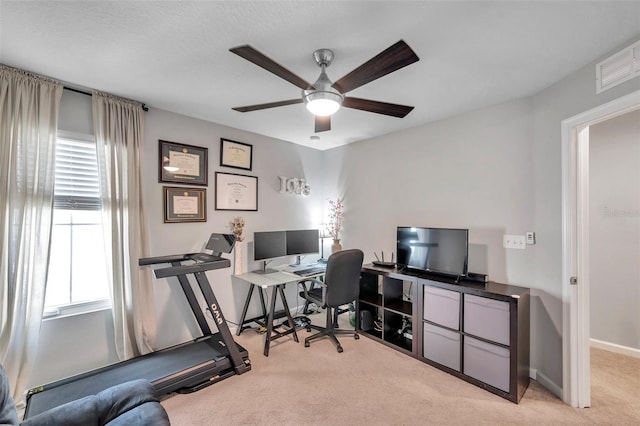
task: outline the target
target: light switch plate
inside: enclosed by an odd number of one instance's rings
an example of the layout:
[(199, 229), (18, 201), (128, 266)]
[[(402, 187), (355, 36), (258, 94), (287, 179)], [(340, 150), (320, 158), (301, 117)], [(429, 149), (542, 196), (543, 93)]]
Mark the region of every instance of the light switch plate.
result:
[(530, 232), (526, 232), (526, 244), (531, 245), (535, 244), (535, 232), (528, 231)]
[(526, 249), (526, 243), (525, 236), (521, 235), (503, 235), (503, 247), (507, 249), (522, 249), (522, 250)]

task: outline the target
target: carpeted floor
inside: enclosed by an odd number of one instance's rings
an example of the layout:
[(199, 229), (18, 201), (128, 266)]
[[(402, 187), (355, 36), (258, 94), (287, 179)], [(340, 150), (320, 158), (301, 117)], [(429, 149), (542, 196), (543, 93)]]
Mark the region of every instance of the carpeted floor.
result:
[[(640, 425), (640, 360), (592, 348), (592, 408), (576, 409), (569, 407), (533, 380), (519, 405), (510, 402), (365, 337), (356, 340), (346, 335), (339, 338), (345, 351), (339, 354), (327, 338), (315, 342), (308, 348), (304, 347), (305, 330), (299, 330), (300, 344), (288, 336), (272, 343), (269, 358), (262, 355), (264, 336), (247, 329), (236, 341), (248, 349), (253, 369), (242, 376), (235, 376), (192, 394), (170, 396), (162, 401), (174, 425), (387, 425), (462, 424), (467, 425), (490, 424), (579, 424)], [(312, 315), (313, 321), (322, 323), (323, 315)]]

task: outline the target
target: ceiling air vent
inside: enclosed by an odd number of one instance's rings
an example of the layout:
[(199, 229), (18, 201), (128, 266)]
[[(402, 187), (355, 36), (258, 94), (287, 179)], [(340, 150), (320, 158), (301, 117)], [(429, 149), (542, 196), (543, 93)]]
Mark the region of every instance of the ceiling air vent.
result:
[(640, 75), (640, 40), (621, 51), (602, 61), (596, 65), (596, 93), (600, 93), (615, 86)]

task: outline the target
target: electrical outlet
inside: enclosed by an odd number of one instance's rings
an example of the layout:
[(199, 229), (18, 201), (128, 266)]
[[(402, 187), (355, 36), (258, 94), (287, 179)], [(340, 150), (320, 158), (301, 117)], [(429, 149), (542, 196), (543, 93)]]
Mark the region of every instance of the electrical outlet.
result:
[(522, 250), (526, 249), (526, 241), (525, 236), (521, 235), (503, 235), (503, 247), (507, 249), (522, 249)]

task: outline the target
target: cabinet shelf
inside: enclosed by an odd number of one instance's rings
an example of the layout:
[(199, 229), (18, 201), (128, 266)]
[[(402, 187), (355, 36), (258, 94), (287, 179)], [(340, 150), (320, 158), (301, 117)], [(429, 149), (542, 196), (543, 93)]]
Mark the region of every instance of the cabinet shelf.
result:
[(377, 306), (382, 306), (382, 296), (379, 294), (361, 294), (359, 298), (359, 300), (365, 303), (366, 303)]
[(395, 300), (391, 301), (387, 301), (385, 304), (385, 309), (388, 309), (404, 315), (411, 316), (412, 314), (412, 308), (413, 306), (411, 302), (402, 300)]
[[(492, 282), (481, 284), (462, 281), (456, 284), (439, 277), (365, 265), (362, 271), (357, 309), (357, 329), (361, 334), (518, 404), (529, 383), (529, 307), (530, 289)], [(382, 331), (375, 330), (382, 325)]]

